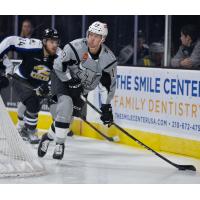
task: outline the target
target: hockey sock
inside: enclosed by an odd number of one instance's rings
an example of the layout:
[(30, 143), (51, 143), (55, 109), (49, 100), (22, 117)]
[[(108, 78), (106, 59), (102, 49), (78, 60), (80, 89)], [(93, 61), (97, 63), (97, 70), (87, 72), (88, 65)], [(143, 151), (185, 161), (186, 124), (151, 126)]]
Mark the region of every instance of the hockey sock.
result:
[(53, 122), (50, 127), (48, 131), (48, 134), (47, 135), (49, 139), (54, 140), (55, 136), (55, 129), (54, 122)]
[(36, 129), (38, 120), (38, 113), (31, 113), (27, 111), (26, 111), (24, 115), (25, 125), (28, 129), (32, 130)]
[(69, 132), (70, 131), (69, 126), (70, 124), (69, 123), (57, 122), (56, 120), (55, 125), (55, 134), (56, 132), (55, 137), (55, 142), (59, 144), (61, 144), (65, 143), (65, 142), (67, 135)]

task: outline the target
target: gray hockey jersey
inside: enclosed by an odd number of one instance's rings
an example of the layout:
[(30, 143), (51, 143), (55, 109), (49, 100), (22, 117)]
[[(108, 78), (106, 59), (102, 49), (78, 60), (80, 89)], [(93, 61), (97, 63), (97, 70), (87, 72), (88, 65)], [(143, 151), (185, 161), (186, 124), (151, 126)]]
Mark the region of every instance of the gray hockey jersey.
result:
[(107, 46), (103, 44), (99, 56), (97, 60), (92, 59), (91, 55), (88, 51), (87, 41), (85, 37), (81, 39), (77, 39), (71, 42), (65, 46), (60, 56), (55, 60), (54, 65), (54, 69), (57, 75), (61, 81), (66, 81), (71, 78), (75, 78), (80, 79), (84, 89), (84, 94), (86, 94), (90, 91), (95, 89), (99, 83), (103, 87), (107, 89), (107, 97), (104, 103), (109, 104), (114, 96), (116, 86), (117, 63), (116, 58), (112, 52)]

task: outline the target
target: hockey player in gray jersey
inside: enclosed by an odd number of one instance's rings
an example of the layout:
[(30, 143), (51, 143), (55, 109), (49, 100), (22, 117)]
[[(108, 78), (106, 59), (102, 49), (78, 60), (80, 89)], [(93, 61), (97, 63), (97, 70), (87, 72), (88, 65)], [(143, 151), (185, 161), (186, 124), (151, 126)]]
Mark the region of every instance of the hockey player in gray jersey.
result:
[(38, 149), (38, 156), (42, 157), (46, 154), (50, 141), (55, 140), (56, 144), (53, 155), (53, 159), (62, 159), (64, 154), (65, 144), (66, 137), (69, 131), (69, 126), (72, 121), (73, 111), (73, 106), (79, 108), (83, 105), (79, 95), (87, 95), (89, 91), (94, 90), (98, 84), (101, 88), (101, 91), (107, 96), (101, 106), (102, 115), (101, 118), (104, 124), (109, 124), (113, 122), (113, 117), (111, 103), (112, 98), (113, 98), (116, 86), (116, 77), (117, 63), (116, 58), (112, 52), (104, 43), (108, 33), (107, 25), (100, 22), (94, 22), (88, 29), (86, 38), (78, 39), (71, 42), (65, 46), (60, 56), (55, 60), (54, 67), (54, 73), (52, 73), (51, 82), (52, 86), (51, 91), (57, 99), (57, 104), (52, 106), (54, 106), (55, 110), (52, 114), (54, 121), (47, 134), (44, 134), (40, 142)]

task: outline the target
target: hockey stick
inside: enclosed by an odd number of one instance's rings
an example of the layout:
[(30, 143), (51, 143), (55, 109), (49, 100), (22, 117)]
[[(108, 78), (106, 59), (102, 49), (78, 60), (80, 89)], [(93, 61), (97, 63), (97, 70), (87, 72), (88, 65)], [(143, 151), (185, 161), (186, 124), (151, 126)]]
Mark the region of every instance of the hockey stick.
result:
[[(32, 86), (26, 82), (17, 77), (12, 74), (9, 74), (8, 72), (7, 77), (10, 79), (14, 79), (19, 82), (27, 88), (31, 90), (36, 91), (36, 89)], [(52, 99), (53, 98), (51, 94), (47, 94), (49, 95), (41, 96), (44, 98), (49, 100), (50, 102), (55, 103), (57, 102)]]
[(34, 90), (34, 88), (26, 82), (25, 82), (19, 78), (15, 76), (12, 74), (8, 73), (7, 76), (10, 80), (13, 79), (14, 79), (21, 83), (27, 88), (33, 90)]
[(110, 137), (106, 135), (100, 131), (94, 126), (89, 122), (81, 117), (81, 119), (93, 129), (97, 132), (104, 138), (111, 142), (118, 142), (119, 141), (119, 137), (117, 136)]
[[(146, 149), (150, 151), (168, 163), (177, 168), (180, 170), (187, 170), (196, 171), (196, 168), (192, 165), (183, 165), (177, 164), (164, 157), (164, 156), (160, 154), (151, 148), (146, 145), (142, 142), (133, 136), (131, 135), (125, 130), (114, 122), (112, 124), (115, 126), (126, 135), (133, 140), (142, 146)], [(84, 101), (85, 102), (97, 112), (101, 115), (101, 111), (100, 111), (90, 102), (85, 98), (83, 96), (81, 97)]]

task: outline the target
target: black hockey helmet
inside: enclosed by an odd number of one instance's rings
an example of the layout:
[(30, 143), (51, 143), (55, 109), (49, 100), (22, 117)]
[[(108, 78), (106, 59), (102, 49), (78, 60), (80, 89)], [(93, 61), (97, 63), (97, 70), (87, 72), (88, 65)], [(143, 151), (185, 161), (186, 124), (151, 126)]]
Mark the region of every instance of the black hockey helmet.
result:
[(50, 28), (48, 28), (44, 30), (43, 34), (42, 39), (52, 39), (59, 40), (59, 35), (56, 29)]

